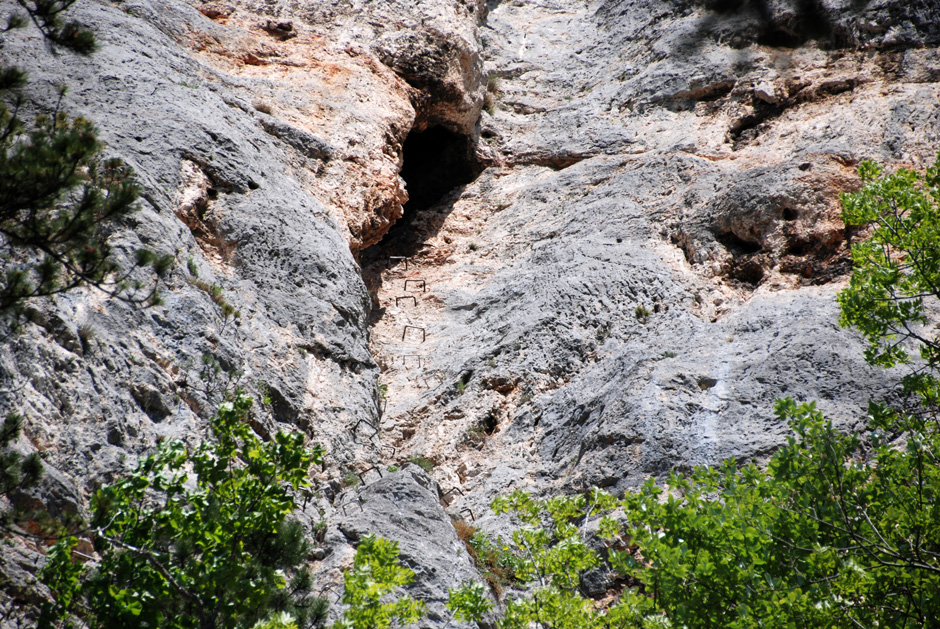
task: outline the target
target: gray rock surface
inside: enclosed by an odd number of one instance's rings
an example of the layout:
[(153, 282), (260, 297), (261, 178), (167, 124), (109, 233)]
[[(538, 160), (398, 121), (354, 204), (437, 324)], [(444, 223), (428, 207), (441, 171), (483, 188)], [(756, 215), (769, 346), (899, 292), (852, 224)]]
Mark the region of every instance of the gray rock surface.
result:
[[(855, 165), (864, 158), (927, 165), (938, 145), (938, 60), (932, 23), (914, 20), (915, 46), (884, 44), (869, 38), (862, 53), (854, 45), (809, 32), (801, 42), (771, 46), (752, 39), (755, 15), (682, 2), (566, 3), (545, 1), (492, 6), (483, 34), (493, 107), (483, 115), (480, 153), (495, 165), (413, 223), (408, 265), (386, 270), (383, 256), (402, 248), (400, 241), (378, 249), (371, 268), (384, 314), (373, 330), (372, 343), (390, 398), (381, 426), (400, 449), (433, 457), (443, 488), (461, 488), (451, 507), (484, 512), (492, 495), (518, 486), (541, 492), (598, 484), (622, 491), (653, 475), (730, 458), (763, 460), (788, 434), (771, 410), (776, 397), (813, 400), (844, 429), (856, 427), (869, 397), (891, 396), (899, 375), (866, 367), (858, 335), (838, 328), (835, 295), (848, 271), (848, 245), (854, 234), (839, 221), (839, 193), (857, 188)], [(431, 293), (396, 305), (408, 276), (426, 279)], [(906, 7), (874, 5), (858, 14), (887, 16)], [(772, 86), (777, 105), (758, 95), (754, 87)], [(427, 341), (413, 336), (403, 325), (426, 327)], [(789, 29), (784, 2), (772, 19)], [(861, 18), (849, 11), (838, 18), (843, 26)], [(897, 126), (900, 110), (917, 123)]]
[(340, 509), (327, 534), (332, 553), (321, 567), (320, 574), (328, 578), (351, 564), (355, 549), (363, 535), (371, 534), (399, 541), (400, 563), (415, 572), (415, 579), (407, 593), (427, 603), (427, 615), (419, 626), (440, 626), (450, 621), (450, 626), (472, 626), (452, 620), (452, 614), (445, 608), (449, 589), (455, 589), (469, 582), (483, 582), (462, 542), (458, 539), (450, 517), (440, 505), (440, 488), (422, 469), (410, 463), (400, 471), (385, 474), (377, 479), (379, 472), (374, 472), (366, 479), (372, 482), (361, 488), (354, 488), (343, 493), (336, 499)]
[[(256, 15), (241, 25), (238, 14), (212, 21), (205, 6), (172, 2), (78, 3), (68, 14), (95, 31), (100, 50), (86, 58), (51, 49), (32, 27), (10, 32), (3, 39), (3, 60), (29, 72), (25, 116), (54, 107), (58, 83), (69, 88), (61, 108), (96, 123), (107, 156), (119, 156), (135, 169), (144, 192), (139, 211), (116, 229), (111, 241), (124, 265), (141, 245), (175, 257), (176, 265), (163, 286), (164, 306), (143, 310), (83, 289), (31, 305), (23, 331), (5, 339), (0, 351), (3, 379), (2, 410), (18, 410), (28, 418), (20, 448), (44, 452), (47, 472), (39, 497), (54, 516), (65, 509), (84, 514), (91, 491), (122, 475), (163, 439), (200, 440), (215, 405), (236, 386), (272, 397), (271, 412), (258, 412), (255, 426), (265, 436), (277, 428), (300, 429), (327, 447), (329, 466), (319, 482), (341, 475), (344, 467), (376, 457), (377, 445), (359, 437), (354, 426), (377, 423), (377, 367), (368, 350), (369, 298), (354, 254), (365, 240), (378, 238), (407, 198), (399, 177), (401, 143), (417, 118), (410, 99), (431, 100), (337, 32), (325, 50), (310, 47), (314, 34), (298, 20), (299, 37), (278, 44), (259, 39)], [(481, 100), (479, 71), (462, 74), (460, 86), (451, 85), (454, 57), (467, 56), (469, 71), (480, 64), (471, 49), (439, 51), (436, 79), (451, 92), (454, 125), (464, 128)], [(348, 84), (318, 77), (312, 89), (290, 72), (307, 64), (328, 68), (353, 82)], [(449, 23), (468, 32), (467, 45), (475, 45), (476, 17), (462, 4)], [(424, 117), (441, 124), (451, 111), (442, 105)], [(239, 316), (223, 317), (221, 304), (231, 304)], [(3, 15), (15, 10), (15, 3), (3, 3)], [(436, 32), (447, 32), (448, 24), (435, 21)], [(252, 76), (254, 67), (270, 72)]]
[[(32, 325), (5, 345), (6, 377), (22, 388), (17, 399), (32, 422), (30, 438), (61, 455), (52, 459), (86, 489), (101, 476), (127, 467), (118, 457), (151, 448), (156, 437), (193, 436), (200, 420), (218, 403), (222, 376), (207, 378), (202, 356), (210, 356), (225, 372), (240, 373), (241, 382), (252, 391), (263, 381), (277, 401), (275, 422), (298, 427), (344, 425), (361, 417), (374, 418), (374, 365), (365, 343), (367, 297), (354, 259), (336, 223), (291, 171), (283, 146), (263, 130), (258, 114), (231, 105), (237, 95), (223, 77), (189, 56), (162, 31), (182, 28), (186, 20), (209, 22), (185, 4), (153, 13), (154, 24), (132, 16), (139, 10), (130, 4), (120, 11), (90, 3), (77, 7), (75, 16), (99, 32), (102, 50), (86, 59), (66, 54), (47, 55), (33, 32), (13, 33), (5, 44), (6, 59), (30, 71), (32, 98), (42, 99), (55, 81), (68, 76), (70, 91), (63, 106), (74, 115), (85, 115), (98, 125), (109, 154), (121, 156), (134, 167), (145, 190), (140, 209), (114, 237), (119, 253), (125, 261), (135, 247), (146, 246), (175, 256), (177, 265), (167, 281), (164, 307), (143, 310), (105, 299), (92, 291), (78, 291), (36, 306)], [(340, 402), (331, 419), (311, 416), (307, 386), (311, 372), (318, 369)], [(187, 223), (177, 202), (187, 191), (186, 174), (196, 172), (206, 181), (199, 224)], [(241, 314), (225, 321), (208, 288), (221, 286), (223, 298)], [(76, 342), (78, 325), (86, 323), (92, 332), (86, 348)]]
[[(25, 329), (0, 345), (0, 411), (20, 410), (28, 419), (20, 450), (42, 450), (49, 472), (31, 499), (57, 514), (85, 512), (91, 490), (118, 477), (163, 439), (200, 440), (215, 403), (234, 385), (269, 393), (273, 406), (255, 417), (258, 432), (297, 428), (328, 447), (327, 465), (313, 474), (321, 496), (299, 515), (308, 527), (322, 516), (332, 524), (315, 564), (323, 583), (339, 583), (357, 537), (368, 530), (396, 539), (419, 580), (412, 593), (431, 600), (428, 626), (444, 626), (446, 589), (477, 576), (445, 515), (469, 508), (483, 528), (505, 526), (487, 513), (492, 496), (517, 486), (544, 494), (597, 484), (619, 491), (669, 471), (728, 458), (764, 460), (788, 433), (771, 411), (776, 397), (813, 400), (846, 431), (857, 428), (867, 398), (893, 396), (899, 374), (867, 368), (857, 334), (837, 327), (834, 296), (846, 278), (851, 233), (839, 221), (839, 194), (859, 186), (854, 167), (864, 158), (923, 168), (940, 146), (940, 5), (930, 0), (721, 2), (672, 0), (460, 0), (304, 2), (137, 0), (115, 4), (81, 0), (70, 13), (95, 31), (101, 50), (86, 58), (51, 50), (31, 27), (3, 35), (2, 60), (30, 71), (26, 112), (49, 111), (59, 82), (70, 87), (62, 107), (97, 124), (107, 152), (134, 166), (145, 193), (138, 212), (114, 230), (113, 245), (124, 262), (142, 245), (176, 257), (162, 307), (141, 310), (87, 289), (31, 304)], [(434, 164), (454, 146), (406, 155), (408, 133), (439, 126), (476, 153), (461, 166), (482, 175), (402, 219), (404, 202), (429, 182), (399, 176), (407, 163)], [(38, 548), (19, 547), (0, 562), (7, 580), (0, 608), (28, 610), (43, 594), (30, 582), (42, 559)], [(380, 479), (373, 466), (401, 465), (414, 454), (434, 460), (434, 482), (412, 467)], [(366, 474), (366, 487), (343, 491), (339, 478), (356, 471)], [(240, 316), (224, 318), (220, 303), (229, 303)]]

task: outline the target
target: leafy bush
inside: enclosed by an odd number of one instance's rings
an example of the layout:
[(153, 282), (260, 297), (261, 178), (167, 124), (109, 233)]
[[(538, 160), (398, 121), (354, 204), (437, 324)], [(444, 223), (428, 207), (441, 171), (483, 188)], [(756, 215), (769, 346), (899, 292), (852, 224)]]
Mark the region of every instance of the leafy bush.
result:
[(454, 614), (455, 619), (464, 622), (475, 622), (481, 620), (493, 607), (485, 594), (484, 588), (481, 584), (469, 583), (454, 590), (449, 590), (449, 596), (447, 606)]
[(464, 544), (475, 565), (496, 596), (501, 596), (506, 586), (516, 579), (516, 572), (522, 560), (498, 537), (494, 540), (483, 532), (469, 524), (460, 520), (454, 520), (454, 526), (458, 537)]
[(853, 272), (849, 286), (839, 294), (842, 325), (856, 327), (869, 342), (866, 357), (870, 363), (887, 367), (910, 363), (912, 351), (924, 361), (927, 371), (919, 369), (905, 379), (906, 387), (918, 392), (934, 405), (938, 403), (936, 371), (940, 368), (940, 339), (931, 324), (930, 313), (935, 317), (940, 301), (940, 153), (936, 161), (923, 175), (905, 168), (886, 176), (878, 165), (867, 160), (858, 169), (865, 186), (858, 193), (843, 195), (843, 218), (847, 225), (874, 227), (870, 239), (852, 246)]
[(333, 629), (388, 629), (393, 623), (408, 624), (416, 621), (424, 614), (424, 603), (405, 596), (383, 603), (382, 599), (394, 589), (408, 585), (414, 578), (414, 572), (398, 563), (398, 543), (371, 535), (365, 535), (356, 551), (352, 568), (346, 572), (344, 579), (345, 590), (341, 601), (347, 606), (342, 619), (333, 625)]
[(418, 454), (409, 456), (408, 461), (413, 464), (417, 465), (430, 475), (432, 473), (435, 465), (434, 461), (430, 458), (426, 456)]
[[(520, 492), (493, 501), (495, 512), (515, 512), (524, 525), (513, 534), (513, 549), (526, 559), (517, 576), (535, 582), (531, 596), (510, 601), (502, 627), (524, 627), (533, 622), (555, 627), (645, 626), (666, 619), (674, 626), (710, 627), (801, 626), (806, 627), (847, 626), (924, 627), (940, 616), (940, 521), (936, 506), (940, 501), (940, 436), (935, 421), (898, 414), (882, 406), (872, 405), (873, 427), (878, 431), (870, 443), (836, 432), (812, 404), (797, 405), (786, 399), (776, 406), (779, 418), (790, 421), (795, 433), (764, 469), (729, 462), (719, 468), (698, 468), (689, 476), (674, 473), (662, 489), (653, 480), (619, 500), (594, 489), (590, 494), (540, 501)], [(599, 611), (578, 592), (579, 576), (604, 560), (639, 588), (626, 591), (617, 603)], [(601, 515), (599, 534), (610, 543), (605, 558), (587, 547), (580, 523)], [(896, 438), (904, 434), (906, 446), (899, 450)]]
[[(305, 449), (303, 435), (278, 432), (270, 442), (263, 442), (247, 424), (253, 400), (239, 393), (230, 403), (222, 404), (211, 424), (213, 438), (193, 450), (176, 441), (163, 444), (156, 454), (146, 457), (131, 476), (99, 490), (92, 500), (94, 541), (101, 558), (96, 570), (85, 578), (79, 588), (89, 627), (118, 627), (213, 628), (251, 626), (276, 611), (290, 611), (300, 627), (312, 620), (307, 612), (323, 607), (307, 594), (311, 586), (309, 574), (299, 570), (289, 584), (284, 571), (296, 568), (310, 551), (299, 524), (288, 519), (295, 508), (294, 491), (308, 485), (307, 468), (322, 460), (323, 448)], [(59, 541), (50, 556), (48, 585), (61, 596), (69, 594), (68, 584), (52, 577), (62, 571), (63, 548), (75, 543), (69, 538)], [(285, 590), (297, 596), (283, 597)]]

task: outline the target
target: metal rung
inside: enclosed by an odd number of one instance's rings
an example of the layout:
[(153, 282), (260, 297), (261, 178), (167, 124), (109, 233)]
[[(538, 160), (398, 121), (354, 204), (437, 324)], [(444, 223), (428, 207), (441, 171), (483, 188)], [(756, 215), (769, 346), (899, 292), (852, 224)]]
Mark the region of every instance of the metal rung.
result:
[(422, 344), (426, 339), (426, 332), (425, 328), (409, 325), (405, 325), (403, 329), (402, 340), (404, 342), (408, 329), (420, 331), (422, 335)]
[(405, 270), (409, 269), (408, 268), (408, 261), (407, 257), (403, 256), (389, 256), (386, 265), (387, 269), (391, 267), (393, 261), (398, 262), (403, 261)]
[(418, 354), (404, 354), (399, 356), (402, 360), (402, 365), (405, 366), (407, 365), (407, 358), (417, 358), (417, 366), (420, 368), (422, 365), (424, 357)]
[(379, 429), (370, 422), (364, 418), (360, 418), (352, 428), (352, 432), (355, 434), (357, 431), (358, 427), (361, 423), (365, 423), (375, 431), (370, 436), (370, 438), (379, 432)]

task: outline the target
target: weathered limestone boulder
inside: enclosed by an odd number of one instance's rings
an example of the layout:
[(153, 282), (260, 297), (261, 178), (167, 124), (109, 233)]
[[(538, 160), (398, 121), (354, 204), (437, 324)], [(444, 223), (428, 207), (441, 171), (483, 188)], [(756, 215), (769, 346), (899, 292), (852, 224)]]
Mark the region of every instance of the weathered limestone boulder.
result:
[(418, 466), (411, 464), (396, 472), (373, 471), (367, 478), (368, 484), (342, 493), (337, 500), (338, 510), (325, 539), (333, 552), (320, 567), (318, 574), (323, 578), (341, 582), (340, 572), (351, 565), (355, 549), (363, 535), (371, 534), (397, 541), (399, 545), (399, 561), (415, 573), (414, 584), (408, 588), (408, 594), (427, 603), (427, 614), (420, 626), (441, 626), (449, 621), (452, 626), (472, 626), (452, 620), (452, 613), (445, 608), (449, 591), (470, 582), (484, 583), (463, 544), (458, 538), (450, 517), (440, 505), (440, 487)]

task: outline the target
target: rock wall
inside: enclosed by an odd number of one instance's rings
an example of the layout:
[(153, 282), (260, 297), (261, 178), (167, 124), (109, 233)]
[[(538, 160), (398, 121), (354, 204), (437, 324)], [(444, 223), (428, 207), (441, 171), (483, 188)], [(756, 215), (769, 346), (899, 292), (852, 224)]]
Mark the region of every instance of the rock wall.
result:
[[(32, 28), (3, 35), (2, 59), (29, 70), (28, 111), (51, 109), (59, 82), (69, 86), (62, 107), (95, 122), (110, 154), (134, 166), (144, 190), (139, 212), (115, 229), (112, 240), (123, 261), (142, 245), (176, 257), (161, 307), (140, 310), (85, 289), (31, 305), (27, 325), (0, 346), (3, 410), (18, 409), (29, 420), (19, 448), (44, 452), (48, 473), (33, 497), (53, 514), (84, 513), (91, 490), (123, 473), (162, 439), (200, 440), (213, 407), (233, 385), (270, 393), (274, 410), (256, 421), (262, 435), (282, 426), (302, 430), (328, 448), (327, 466), (315, 475), (320, 494), (302, 515), (309, 524), (324, 515), (331, 523), (320, 578), (335, 581), (352, 552), (346, 543), (371, 527), (402, 541), (435, 605), (429, 625), (441, 626), (443, 591), (473, 572), (467, 561), (444, 568), (455, 542), (438, 501), (454, 516), (468, 508), (485, 525), (489, 499), (505, 490), (568, 491), (595, 483), (618, 491), (670, 470), (727, 458), (762, 459), (781, 443), (787, 431), (770, 413), (775, 397), (812, 399), (846, 430), (854, 427), (868, 398), (892, 395), (898, 376), (866, 367), (856, 333), (837, 328), (834, 295), (846, 277), (852, 232), (839, 221), (839, 194), (859, 186), (854, 167), (864, 158), (922, 168), (940, 147), (940, 8), (933, 2), (605, 0), (463, 0), (300, 2), (136, 0), (113, 3), (79, 1), (71, 15), (94, 29), (101, 49), (86, 59), (50, 49)], [(35, 598), (29, 584), (42, 557), (33, 546), (0, 559), (7, 581), (5, 606), (25, 609)], [(417, 454), (435, 460), (434, 481), (414, 472), (377, 481), (381, 470)], [(344, 514), (341, 505), (358, 498), (341, 480), (350, 470), (365, 473), (363, 512)], [(451, 163), (469, 172), (435, 201)], [(402, 220), (409, 191), (432, 190)], [(438, 133), (445, 145), (405, 141), (420, 132)]]

